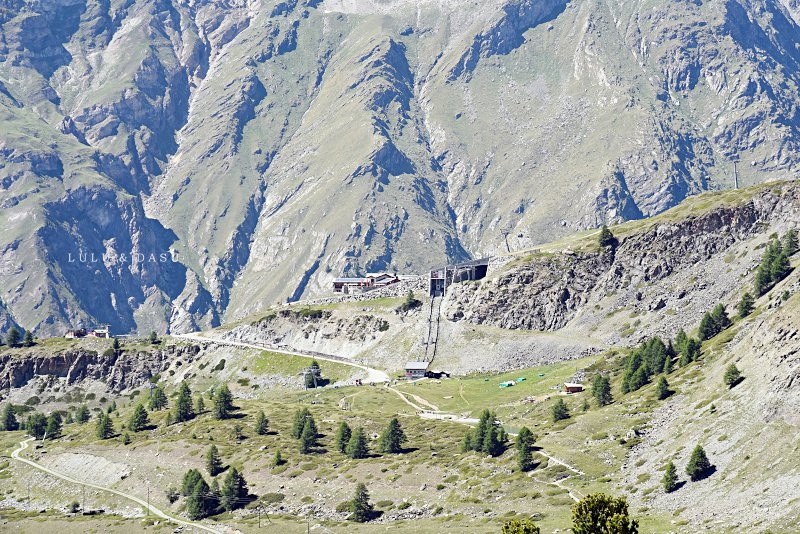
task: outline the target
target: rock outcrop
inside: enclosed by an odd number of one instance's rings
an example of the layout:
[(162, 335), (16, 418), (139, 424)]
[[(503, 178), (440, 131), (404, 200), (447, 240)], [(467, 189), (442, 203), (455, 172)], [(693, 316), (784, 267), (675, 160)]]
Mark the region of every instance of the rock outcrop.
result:
[[(622, 237), (614, 249), (587, 251), (582, 250), (535, 254), (505, 268), (498, 274), (479, 284), (470, 283), (453, 286), (448, 296), (446, 310), (448, 319), (505, 328), (556, 331), (569, 325), (578, 318), (585, 323), (590, 315), (606, 314), (630, 305), (646, 311), (657, 311), (682, 300), (689, 293), (699, 293), (705, 289), (716, 289), (716, 293), (705, 305), (704, 311), (721, 296), (736, 293), (744, 282), (741, 277), (753, 266), (752, 261), (740, 260), (733, 266), (721, 259), (735, 245), (779, 230), (800, 227), (800, 185), (793, 183), (781, 187), (765, 188), (731, 205), (724, 204), (697, 215), (679, 216), (669, 212), (631, 235)], [(684, 313), (681, 326), (690, 324), (697, 319), (694, 313)], [(724, 267), (725, 273), (708, 267), (712, 258)], [(596, 236), (585, 239), (583, 245), (596, 249)], [(731, 269), (738, 269), (737, 276), (731, 276)], [(605, 306), (592, 306), (603, 301)]]
[(177, 359), (190, 359), (200, 351), (200, 347), (194, 345), (172, 346), (150, 351), (134, 351), (124, 350), (117, 352), (109, 349), (101, 353), (92, 350), (82, 349), (67, 350), (56, 354), (47, 354), (45, 349), (29, 349), (23, 356), (7, 352), (0, 353), (0, 389), (20, 388), (36, 377), (52, 377), (64, 379), (67, 385), (75, 385), (87, 380), (104, 382), (109, 392), (117, 393), (140, 386), (145, 383), (152, 377), (164, 371)]

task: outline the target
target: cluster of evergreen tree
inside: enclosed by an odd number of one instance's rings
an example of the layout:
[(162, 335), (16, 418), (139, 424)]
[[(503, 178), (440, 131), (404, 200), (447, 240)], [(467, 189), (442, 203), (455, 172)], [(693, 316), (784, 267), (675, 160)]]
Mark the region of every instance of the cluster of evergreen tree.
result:
[[(54, 412), (47, 416), (38, 412), (34, 412), (26, 418), (24, 428), (27, 433), (37, 439), (55, 439), (61, 436), (63, 421), (62, 415), (58, 412)], [(16, 430), (20, 428), (18, 423), (12, 413), (6, 411), (4, 414), (4, 428), (8, 430), (12, 429)]]
[(83, 424), (89, 421), (91, 416), (88, 406), (86, 404), (82, 404), (78, 406), (75, 415), (75, 422), (80, 423), (78, 424)]
[(713, 338), (724, 330), (731, 326), (732, 322), (727, 313), (724, 305), (720, 303), (711, 311), (703, 315), (698, 331), (700, 341), (704, 341)]
[(19, 430), (19, 423), (16, 417), (16, 412), (14, 407), (10, 402), (4, 406), (0, 422), (2, 425), (2, 430), (7, 431), (14, 431)]
[[(698, 359), (700, 355), (702, 346), (700, 341), (687, 335), (685, 331), (681, 329), (676, 336), (674, 344), (674, 348), (679, 356), (678, 363), (679, 366), (683, 367)], [(671, 365), (667, 373), (671, 372)]]
[(493, 457), (500, 456), (505, 450), (505, 445), (507, 441), (507, 434), (497, 420), (494, 412), (487, 410), (483, 410), (480, 416), (478, 425), (472, 431), (467, 431), (462, 442), (462, 452), (472, 451), (481, 452)]
[(24, 331), (20, 332), (15, 326), (12, 326), (7, 333), (6, 338), (6, 343), (9, 347), (16, 348), (23, 346), (26, 347), (31, 347), (35, 345), (35, 341), (31, 332), (29, 331)]
[(291, 432), (291, 436), (300, 441), (299, 448), (301, 453), (306, 454), (311, 453), (318, 445), (318, 428), (312, 415), (307, 408), (302, 408), (295, 413)]
[(182, 483), (180, 494), (186, 497), (186, 511), (191, 519), (198, 520), (225, 511), (230, 511), (245, 506), (250, 500), (248, 487), (245, 478), (235, 467), (231, 467), (223, 480), (221, 488), (216, 478), (212, 478), (211, 486), (207, 483), (200, 471), (196, 469), (190, 469), (184, 476)]
[(157, 385), (150, 389), (148, 402), (148, 406), (151, 411), (159, 411), (166, 408), (168, 405), (168, 400), (163, 388), (163, 387)]
[[(697, 445), (693, 450), (686, 468), (686, 472), (692, 481), (697, 481), (707, 477), (713, 471), (713, 466), (707, 456), (702, 446)], [(679, 488), (677, 470), (673, 462), (669, 461), (665, 468), (664, 474), (662, 478), (662, 484), (665, 492), (670, 493)]]
[(755, 276), (754, 291), (757, 297), (764, 295), (775, 285), (786, 277), (791, 271), (791, 266), (788, 258), (798, 252), (798, 238), (796, 230), (789, 230), (782, 240), (778, 240), (776, 236), (770, 240), (762, 257), (761, 262)]
[(622, 390), (623, 394), (638, 390), (650, 382), (652, 376), (664, 372), (671, 372), (672, 360), (675, 356), (675, 351), (672, 344), (667, 345), (658, 337), (654, 337), (645, 342), (626, 358), (622, 382)]
[(96, 436), (100, 439), (107, 439), (112, 438), (115, 432), (112, 419), (110, 415), (106, 413), (101, 412), (98, 416), (96, 420)]

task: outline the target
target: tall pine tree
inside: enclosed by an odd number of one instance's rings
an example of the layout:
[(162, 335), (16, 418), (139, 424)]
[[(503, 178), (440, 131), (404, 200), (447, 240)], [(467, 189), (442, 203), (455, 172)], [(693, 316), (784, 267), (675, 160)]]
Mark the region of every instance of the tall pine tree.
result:
[(174, 409), (174, 422), (178, 423), (187, 421), (192, 419), (195, 415), (193, 406), (191, 389), (186, 381), (182, 381), (178, 393)]
[(378, 445), (379, 451), (383, 453), (401, 453), (403, 449), (402, 447), (407, 439), (401, 427), (398, 419), (394, 416), (390, 421), (383, 433), (380, 435)]
[(227, 384), (223, 384), (221, 388), (216, 393), (214, 397), (214, 418), (221, 420), (226, 419), (230, 417), (231, 412), (234, 408), (233, 403), (233, 398)]

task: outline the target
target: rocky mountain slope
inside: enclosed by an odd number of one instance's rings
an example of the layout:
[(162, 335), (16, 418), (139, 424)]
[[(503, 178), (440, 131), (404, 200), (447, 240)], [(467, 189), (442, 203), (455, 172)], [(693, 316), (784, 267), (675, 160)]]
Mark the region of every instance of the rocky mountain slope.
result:
[[(485, 280), (452, 285), (442, 302), (434, 367), (458, 373), (480, 370), (506, 370), (573, 358), (617, 346), (633, 346), (654, 335), (671, 338), (682, 328), (690, 332), (714, 303), (723, 302), (731, 313), (744, 292), (751, 289), (754, 274), (769, 238), (800, 227), (800, 183), (795, 181), (756, 186), (743, 190), (699, 195), (654, 218), (612, 227), (619, 241), (614, 250), (599, 248), (597, 232), (585, 232), (535, 249), (501, 257)], [(408, 359), (426, 359), (431, 300), (424, 298), (424, 306), (406, 312), (401, 309), (403, 298), (315, 303), (277, 307), (214, 332), (229, 339), (346, 356), (398, 371)]]
[(796, 96), (798, 88), (797, 5), (771, 0), (693, 2), (524, 0), (391, 0), (182, 1), (4, 0), (0, 7), (0, 297), (18, 323), (41, 334), (53, 334), (70, 325), (110, 322), (116, 331), (187, 330), (235, 319), (276, 302), (318, 294), (336, 275), (386, 269), (418, 273), (435, 263), (504, 251), (506, 231), (514, 248), (525, 248), (605, 222), (635, 219), (661, 212), (700, 190), (732, 187), (734, 159), (741, 185), (794, 176), (798, 162)]

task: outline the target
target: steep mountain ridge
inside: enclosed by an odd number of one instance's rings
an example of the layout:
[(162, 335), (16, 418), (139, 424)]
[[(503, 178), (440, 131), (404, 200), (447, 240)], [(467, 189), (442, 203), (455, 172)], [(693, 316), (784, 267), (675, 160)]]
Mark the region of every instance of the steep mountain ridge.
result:
[[(24, 326), (46, 335), (75, 324), (111, 323), (115, 330), (188, 330), (233, 320), (271, 304), (320, 294), (335, 276), (384, 269), (421, 273), (432, 264), (503, 252), (507, 233), (514, 248), (528, 248), (585, 228), (656, 214), (703, 190), (732, 187), (735, 161), (740, 185), (793, 177), (797, 164), (798, 28), (794, 3), (771, 0), (694, 2), (579, 2), (530, 0), (386, 2), (367, 0), (292, 1), (50, 0), (43, 2), (7, 0), (0, 9), (0, 108), (6, 127), (0, 137), (0, 194), (3, 264), (14, 266), (0, 272), (3, 301)], [(115, 253), (169, 255), (176, 260), (167, 266), (73, 265), (68, 260), (82, 252), (99, 256), (111, 248)], [(95, 287), (112, 288), (98, 305)]]

